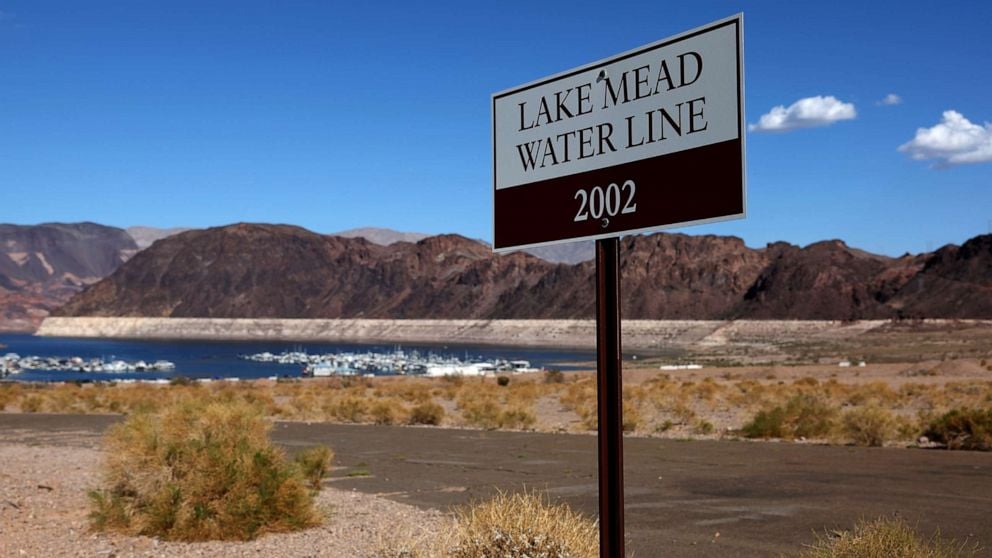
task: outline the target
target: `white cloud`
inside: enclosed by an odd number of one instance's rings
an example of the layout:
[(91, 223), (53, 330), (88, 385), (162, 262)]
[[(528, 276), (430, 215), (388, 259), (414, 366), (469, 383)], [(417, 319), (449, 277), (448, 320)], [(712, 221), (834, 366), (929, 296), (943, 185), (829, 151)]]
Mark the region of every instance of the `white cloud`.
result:
[(992, 162), (992, 124), (987, 123), (983, 126), (971, 122), (961, 114), (953, 110), (943, 112), (941, 123), (929, 128), (918, 128), (914, 139), (900, 146), (898, 150), (907, 154), (915, 160), (936, 160), (939, 167), (951, 166), (959, 164)]
[(837, 121), (854, 119), (856, 115), (855, 106), (851, 103), (844, 103), (832, 96), (816, 96), (800, 99), (787, 108), (781, 105), (772, 108), (770, 112), (761, 116), (758, 123), (749, 125), (749, 130), (760, 132), (781, 132), (804, 128), (816, 127), (829, 125)]
[(885, 106), (889, 106), (898, 105), (902, 103), (902, 98), (898, 95), (894, 93), (890, 93), (877, 103), (877, 104)]

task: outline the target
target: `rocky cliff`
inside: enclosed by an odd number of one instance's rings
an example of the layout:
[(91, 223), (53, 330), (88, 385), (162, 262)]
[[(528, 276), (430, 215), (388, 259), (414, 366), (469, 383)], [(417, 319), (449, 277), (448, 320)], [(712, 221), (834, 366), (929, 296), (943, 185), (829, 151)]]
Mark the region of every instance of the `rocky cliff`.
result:
[[(294, 226), (239, 224), (218, 228), (190, 231), (160, 240), (58, 310), (56, 315), (241, 318), (418, 318), (451, 319), (589, 318), (594, 315), (594, 263), (556, 264), (522, 253), (497, 256), (485, 244), (452, 234), (381, 246), (360, 238), (320, 235)], [(729, 319), (754, 318), (847, 320), (904, 317), (992, 318), (992, 236), (976, 237), (960, 247), (948, 246), (933, 254), (892, 258), (865, 253), (837, 241), (824, 241), (803, 248), (780, 242), (754, 250), (735, 237), (660, 234), (628, 237), (622, 241), (623, 314), (629, 319)]]

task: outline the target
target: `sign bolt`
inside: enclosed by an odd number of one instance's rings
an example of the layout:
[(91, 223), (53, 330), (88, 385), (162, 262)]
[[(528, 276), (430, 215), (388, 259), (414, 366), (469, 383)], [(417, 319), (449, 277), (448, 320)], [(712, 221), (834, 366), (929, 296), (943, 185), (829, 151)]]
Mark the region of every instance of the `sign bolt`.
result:
[(602, 218), (601, 221), (601, 225), (604, 229), (608, 227), (609, 225), (609, 219), (607, 218)]

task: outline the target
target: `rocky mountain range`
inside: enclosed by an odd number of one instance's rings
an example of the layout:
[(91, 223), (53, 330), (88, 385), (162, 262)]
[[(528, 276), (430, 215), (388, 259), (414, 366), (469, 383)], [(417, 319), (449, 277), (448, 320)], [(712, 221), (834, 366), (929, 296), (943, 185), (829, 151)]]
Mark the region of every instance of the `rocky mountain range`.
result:
[[(322, 235), (294, 226), (239, 224), (203, 230), (193, 230), (165, 238), (139, 253), (105, 279), (92, 285), (55, 312), (64, 316), (118, 316), (348, 318), (583, 318), (594, 316), (594, 262), (571, 265), (546, 261), (525, 253), (495, 256), (485, 244), (456, 235), (441, 235), (410, 242), (399, 241), (383, 246), (362, 238)], [(841, 319), (911, 317), (992, 318), (992, 235), (975, 237), (961, 246), (948, 245), (933, 253), (892, 258), (862, 252), (834, 239), (803, 247), (778, 242), (759, 249), (748, 248), (739, 238), (661, 234), (625, 237), (621, 242), (623, 313), (629, 319), (726, 319), (730, 318)]]
[(123, 230), (91, 223), (26, 225), (0, 224), (0, 329), (31, 330), (54, 308), (65, 302), (88, 285), (103, 279), (138, 251), (138, 244)]

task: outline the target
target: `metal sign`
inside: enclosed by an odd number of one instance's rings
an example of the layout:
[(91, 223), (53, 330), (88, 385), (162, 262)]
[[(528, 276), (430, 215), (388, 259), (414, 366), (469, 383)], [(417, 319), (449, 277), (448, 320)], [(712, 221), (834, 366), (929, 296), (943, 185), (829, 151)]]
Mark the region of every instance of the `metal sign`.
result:
[(494, 252), (577, 240), (616, 237), (622, 234), (745, 217), (742, 14), (594, 63), (493, 95)]

